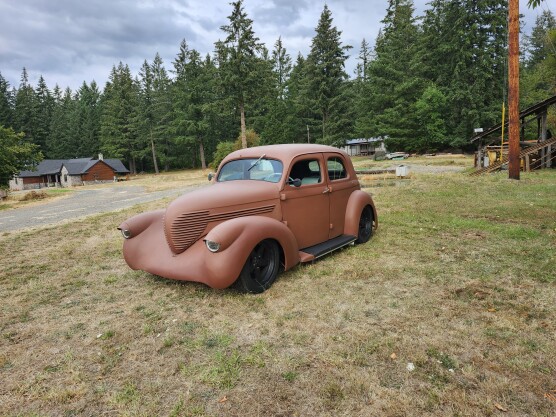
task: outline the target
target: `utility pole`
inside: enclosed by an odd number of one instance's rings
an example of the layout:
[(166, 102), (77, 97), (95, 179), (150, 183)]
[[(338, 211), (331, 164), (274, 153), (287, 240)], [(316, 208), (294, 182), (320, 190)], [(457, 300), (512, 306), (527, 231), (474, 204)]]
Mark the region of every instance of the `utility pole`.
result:
[(509, 178), (519, 180), (520, 178), (520, 160), (519, 156), (520, 150), (520, 131), (519, 108), (519, 0), (509, 0), (509, 9), (508, 13), (509, 25), (509, 51), (508, 68), (509, 90), (508, 94), (509, 110)]

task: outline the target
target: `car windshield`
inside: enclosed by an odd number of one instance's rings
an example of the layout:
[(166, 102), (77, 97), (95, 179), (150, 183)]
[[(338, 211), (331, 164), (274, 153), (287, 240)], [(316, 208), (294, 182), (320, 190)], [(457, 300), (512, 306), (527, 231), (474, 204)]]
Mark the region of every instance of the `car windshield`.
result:
[(239, 180), (257, 180), (275, 183), (279, 182), (282, 176), (283, 168), (283, 164), (279, 160), (267, 159), (260, 157), (262, 158), (242, 159), (233, 160), (226, 163), (221, 169), (216, 180), (220, 182)]

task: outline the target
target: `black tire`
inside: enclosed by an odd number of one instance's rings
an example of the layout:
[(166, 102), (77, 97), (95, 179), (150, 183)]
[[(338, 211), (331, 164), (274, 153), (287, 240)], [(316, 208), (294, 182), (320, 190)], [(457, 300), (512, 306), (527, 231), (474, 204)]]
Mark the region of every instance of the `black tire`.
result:
[(359, 221), (358, 234), (357, 238), (355, 242), (356, 244), (360, 244), (365, 243), (371, 238), (373, 231), (373, 211), (371, 207), (367, 204), (362, 211), (361, 216)]
[(264, 240), (257, 244), (248, 257), (237, 281), (236, 286), (240, 291), (252, 293), (262, 293), (271, 286), (276, 279), (279, 271), (280, 263), (280, 252), (278, 244), (272, 240)]

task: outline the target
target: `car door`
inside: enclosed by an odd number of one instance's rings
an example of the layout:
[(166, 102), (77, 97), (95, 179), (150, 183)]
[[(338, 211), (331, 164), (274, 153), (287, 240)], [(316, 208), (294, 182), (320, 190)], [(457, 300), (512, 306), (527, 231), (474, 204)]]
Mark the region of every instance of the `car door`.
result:
[(297, 156), (292, 162), (287, 172), (288, 177), (301, 180), (301, 184), (298, 188), (286, 181), (280, 197), (282, 205), (283, 220), (293, 233), (297, 240), (300, 249), (314, 245), (328, 240), (330, 226), (329, 219), (329, 206), (328, 185), (324, 168), (325, 164), (322, 153)]
[(342, 235), (344, 230), (345, 214), (349, 198), (352, 192), (358, 188), (359, 183), (352, 173), (348, 169), (350, 161), (346, 161), (344, 155), (337, 153), (326, 153), (324, 155), (328, 185), (329, 190), (330, 212), (330, 222), (329, 239)]

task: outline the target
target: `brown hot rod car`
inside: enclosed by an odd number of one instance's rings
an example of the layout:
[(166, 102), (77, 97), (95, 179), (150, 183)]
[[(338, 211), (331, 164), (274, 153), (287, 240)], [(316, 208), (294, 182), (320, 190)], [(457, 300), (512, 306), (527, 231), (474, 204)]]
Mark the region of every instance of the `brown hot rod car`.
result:
[(260, 293), (271, 286), (280, 270), (288, 270), (300, 262), (308, 262), (351, 243), (366, 243), (377, 226), (377, 213), (370, 195), (362, 191), (349, 156), (336, 148), (320, 145), (306, 145), (298, 144), (255, 147), (232, 152), (222, 161), (211, 185), (186, 194), (173, 201), (167, 209), (140, 214), (122, 223), (119, 227), (125, 239), (123, 250), (125, 259), (129, 267), (172, 279), (201, 282), (213, 288), (224, 288), (236, 283), (239, 288), (247, 292)]

